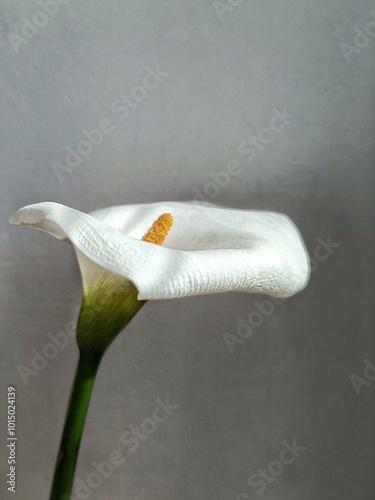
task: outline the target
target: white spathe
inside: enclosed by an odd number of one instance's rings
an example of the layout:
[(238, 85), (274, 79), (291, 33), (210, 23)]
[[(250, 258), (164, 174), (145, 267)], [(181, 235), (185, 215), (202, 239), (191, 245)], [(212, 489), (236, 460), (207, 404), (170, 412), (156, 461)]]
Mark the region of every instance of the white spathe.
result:
[[(47, 232), (61, 239), (67, 238), (74, 246), (79, 260), (84, 283), (100, 267), (132, 281), (139, 291), (138, 300), (164, 299), (203, 294), (236, 291), (263, 293), (278, 297), (288, 297), (302, 290), (307, 284), (310, 273), (309, 257), (299, 231), (286, 215), (271, 212), (222, 208), (211, 204), (191, 202), (166, 202), (108, 207), (88, 214), (54, 202), (44, 202), (23, 207), (8, 222), (14, 225), (27, 224)], [(175, 221), (162, 247), (140, 240), (161, 213), (171, 213)]]

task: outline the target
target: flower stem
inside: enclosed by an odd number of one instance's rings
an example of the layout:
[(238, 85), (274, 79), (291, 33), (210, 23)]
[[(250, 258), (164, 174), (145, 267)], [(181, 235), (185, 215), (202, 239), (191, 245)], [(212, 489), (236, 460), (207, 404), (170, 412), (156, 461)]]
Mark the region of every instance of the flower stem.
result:
[(81, 349), (79, 361), (74, 383), (71, 395), (63, 433), (56, 465), (51, 493), (50, 500), (69, 500), (73, 485), (75, 469), (81, 440), (95, 378), (101, 359), (101, 355), (85, 351)]
[(70, 500), (78, 454), (93, 386), (100, 362), (104, 353), (116, 336), (129, 322), (145, 302), (137, 300), (138, 290), (131, 282), (115, 275), (109, 274), (104, 270), (98, 272), (91, 286), (86, 284), (77, 325), (77, 334), (76, 338), (80, 353), (79, 362), (71, 395), (59, 452), (56, 464), (50, 500)]

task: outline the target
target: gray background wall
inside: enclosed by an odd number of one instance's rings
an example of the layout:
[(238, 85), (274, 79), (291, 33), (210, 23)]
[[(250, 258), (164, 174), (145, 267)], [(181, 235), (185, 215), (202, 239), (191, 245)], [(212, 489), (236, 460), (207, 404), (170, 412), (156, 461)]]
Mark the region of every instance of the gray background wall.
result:
[[(330, 0), (238, 0), (220, 16), (212, 1), (69, 1), (26, 41), (15, 47), (26, 20), (32, 20), (41, 7), (34, 1), (2, 0), (0, 5), (1, 205), (1, 421), (6, 418), (6, 389), (10, 384), (17, 388), (17, 494), (8, 493), (5, 488), (6, 450), (4, 426), (1, 437), (2, 497), (29, 500), (47, 499), (77, 355), (74, 340), (25, 385), (19, 373), (20, 365), (31, 367), (33, 348), (39, 352), (50, 342), (47, 334), (62, 332), (69, 321), (75, 320), (81, 294), (79, 273), (72, 248), (38, 231), (7, 227), (7, 218), (22, 205), (50, 199), (87, 211), (113, 204), (192, 199), (196, 188), (211, 195), (210, 201), (227, 206), (278, 211), (288, 214), (298, 225), (311, 255), (329, 235), (336, 246), (326, 260), (318, 262), (307, 289), (277, 307), (231, 355), (223, 339), (223, 333), (236, 333), (238, 316), (246, 319), (262, 296), (230, 294), (148, 303), (109, 349), (97, 379), (80, 454), (77, 475), (84, 481), (93, 470), (92, 461), (102, 462), (117, 448), (127, 460), (89, 497), (93, 499), (230, 499), (367, 500), (374, 499), (374, 437), (375, 383), (369, 380), (356, 392), (350, 376), (364, 376), (365, 359), (375, 363), (373, 298), (374, 294), (373, 174), (374, 154), (375, 38), (355, 37), (359, 29), (375, 32), (374, 4), (369, 0), (349, 1)], [(66, 146), (76, 147), (83, 138), (82, 129), (94, 130), (103, 118), (111, 118), (114, 128), (81, 164), (58, 179), (52, 165), (65, 160)], [(120, 435), (152, 415), (156, 398), (167, 398), (180, 406), (133, 454), (120, 443)], [(247, 483), (248, 477), (278, 458), (285, 440), (294, 441), (306, 448), (260, 495)], [(113, 101), (134, 90), (146, 74), (146, 67), (157, 68), (169, 74), (123, 121), (111, 108)], [(269, 125), (274, 109), (284, 110), (295, 116), (249, 163), (238, 151), (239, 144)], [(240, 162), (242, 172), (216, 191), (208, 183), (231, 159)], [(41, 25), (46, 18), (36, 16)]]

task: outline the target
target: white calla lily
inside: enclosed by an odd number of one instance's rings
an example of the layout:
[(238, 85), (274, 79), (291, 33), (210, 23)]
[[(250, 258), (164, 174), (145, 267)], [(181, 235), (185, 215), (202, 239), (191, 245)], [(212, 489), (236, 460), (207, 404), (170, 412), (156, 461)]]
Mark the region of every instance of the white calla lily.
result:
[[(207, 204), (172, 202), (111, 207), (86, 214), (58, 203), (46, 202), (23, 207), (9, 221), (13, 225), (27, 224), (71, 242), (76, 252), (83, 280), (83, 298), (77, 326), (77, 340), (80, 356), (55, 470), (50, 500), (70, 498), (78, 453), (93, 384), (102, 356), (112, 341), (142, 306), (146, 300), (175, 298), (191, 295), (235, 291), (263, 293), (279, 297), (288, 297), (303, 289), (308, 281), (310, 272), (308, 255), (299, 232), (289, 218), (284, 215), (268, 212), (226, 209)], [(164, 241), (164, 247), (158, 246)]]
[[(67, 238), (75, 248), (85, 284), (96, 275), (98, 267), (129, 280), (137, 287), (139, 300), (166, 299), (201, 294), (236, 291), (263, 293), (278, 297), (289, 297), (305, 287), (309, 277), (309, 258), (299, 231), (287, 216), (273, 212), (227, 209), (208, 204), (181, 202), (169, 202), (109, 207), (87, 214), (57, 203), (46, 202), (27, 206), (18, 211), (10, 220), (10, 224), (27, 224), (47, 232), (61, 239)], [(163, 247), (140, 240), (143, 235), (158, 216), (166, 211), (173, 215), (174, 222)]]

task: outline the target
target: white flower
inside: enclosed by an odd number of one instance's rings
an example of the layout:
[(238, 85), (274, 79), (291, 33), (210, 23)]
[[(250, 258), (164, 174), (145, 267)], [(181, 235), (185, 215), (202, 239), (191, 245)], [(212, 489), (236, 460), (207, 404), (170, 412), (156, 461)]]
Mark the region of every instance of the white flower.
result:
[[(10, 224), (27, 224), (47, 232), (61, 239), (68, 239), (74, 247), (81, 269), (85, 290), (95, 281), (98, 287), (104, 276), (119, 276), (131, 281), (136, 287), (138, 300), (166, 299), (201, 294), (235, 291), (262, 293), (278, 297), (288, 297), (302, 290), (307, 284), (310, 272), (309, 258), (299, 231), (287, 216), (277, 213), (261, 211), (229, 209), (208, 204), (187, 202), (169, 202), (109, 207), (87, 214), (57, 203), (45, 202), (24, 207), (11, 217)], [(159, 215), (166, 212), (172, 214), (174, 222), (162, 246), (154, 245), (140, 239)]]
[(264, 293), (279, 297), (291, 296), (306, 286), (310, 272), (308, 255), (298, 230), (285, 215), (267, 212), (227, 209), (205, 204), (171, 202), (111, 207), (86, 214), (58, 203), (46, 202), (23, 207), (9, 221), (13, 225), (26, 224), (71, 242), (76, 252), (83, 280), (83, 296), (77, 327), (77, 343), (80, 354), (76, 377), (71, 397), (55, 472), (51, 498), (70, 498), (76, 461), (89, 401), (96, 373), (103, 355), (112, 341), (148, 299), (165, 299), (201, 294), (235, 291)]

